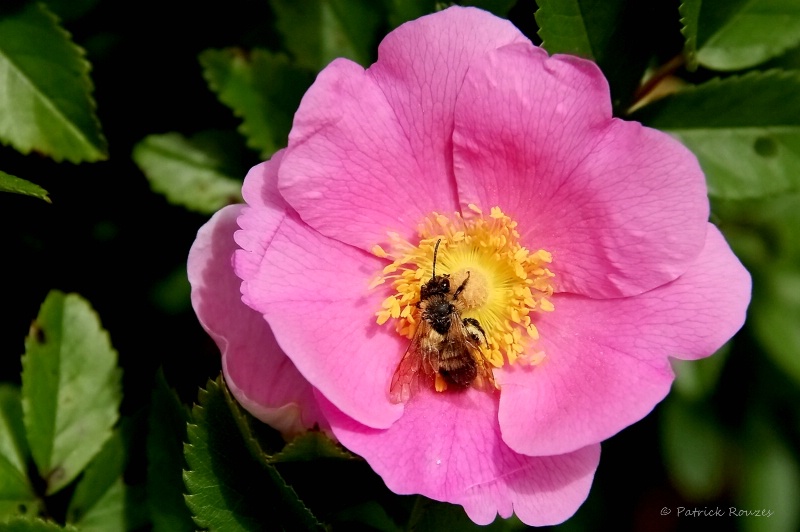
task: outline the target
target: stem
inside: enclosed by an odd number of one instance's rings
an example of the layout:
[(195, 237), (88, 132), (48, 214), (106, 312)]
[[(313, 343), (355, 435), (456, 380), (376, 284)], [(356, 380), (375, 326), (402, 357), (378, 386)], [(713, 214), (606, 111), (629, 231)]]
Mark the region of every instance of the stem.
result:
[(659, 67), (650, 78), (635, 91), (634, 96), (634, 100), (629, 109), (634, 107), (643, 99), (654, 90), (657, 85), (666, 78), (671, 75), (677, 70), (685, 64), (685, 55), (679, 54), (674, 57)]

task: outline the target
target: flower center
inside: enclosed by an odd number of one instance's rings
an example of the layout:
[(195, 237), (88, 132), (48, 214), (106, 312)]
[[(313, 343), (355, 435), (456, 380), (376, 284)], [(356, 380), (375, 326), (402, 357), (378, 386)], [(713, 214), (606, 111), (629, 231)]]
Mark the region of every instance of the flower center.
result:
[(415, 245), (390, 232), (388, 250), (376, 245), (372, 250), (375, 255), (392, 261), (372, 284), (371, 288), (390, 282), (392, 291), (376, 314), (378, 323), (383, 324), (392, 319), (397, 333), (408, 338), (413, 337), (423, 316), (420, 308), (422, 287), (436, 276), (443, 276), (449, 279), (448, 300), (461, 319), (477, 321), (486, 337), (480, 344), (480, 355), (494, 367), (501, 367), (506, 363), (539, 364), (545, 354), (534, 346), (540, 335), (534, 323), (535, 312), (550, 312), (555, 308), (548, 298), (553, 295), (552, 272), (546, 267), (551, 261), (551, 254), (544, 250), (531, 252), (520, 244), (517, 223), (495, 206), (487, 217), (477, 206), (471, 205), (467, 219), (458, 212), (450, 217), (435, 212), (424, 218), (417, 228), (419, 243)]

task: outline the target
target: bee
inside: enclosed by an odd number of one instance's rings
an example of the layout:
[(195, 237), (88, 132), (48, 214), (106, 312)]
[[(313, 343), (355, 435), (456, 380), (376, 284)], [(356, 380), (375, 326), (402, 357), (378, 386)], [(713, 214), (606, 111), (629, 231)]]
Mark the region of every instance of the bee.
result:
[(421, 310), (418, 325), (410, 344), (395, 371), (390, 385), (390, 399), (395, 403), (406, 402), (423, 385), (433, 386), (437, 377), (442, 378), (448, 389), (463, 390), (473, 385), (479, 377), (481, 386), (494, 383), (490, 366), (480, 352), (481, 345), (486, 345), (486, 334), (477, 319), (461, 316), (463, 304), (459, 299), (469, 280), (469, 272), (464, 280), (451, 294), (450, 274), (436, 275), (436, 262), (440, 239), (434, 249), (432, 277), (420, 288), (420, 299), (416, 306)]

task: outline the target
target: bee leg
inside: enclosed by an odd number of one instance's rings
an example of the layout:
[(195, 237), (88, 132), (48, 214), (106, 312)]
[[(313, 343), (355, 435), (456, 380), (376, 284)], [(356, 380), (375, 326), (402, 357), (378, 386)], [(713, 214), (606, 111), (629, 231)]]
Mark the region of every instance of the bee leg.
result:
[(460, 285), (455, 291), (453, 295), (452, 299), (455, 300), (465, 288), (468, 281), (470, 277), (470, 273), (471, 272), (467, 271), (467, 275), (463, 282)]
[(464, 318), (462, 322), (472, 340), (479, 344), (482, 344), (488, 347), (488, 343), (486, 338), (486, 334), (480, 324), (476, 319), (472, 318)]

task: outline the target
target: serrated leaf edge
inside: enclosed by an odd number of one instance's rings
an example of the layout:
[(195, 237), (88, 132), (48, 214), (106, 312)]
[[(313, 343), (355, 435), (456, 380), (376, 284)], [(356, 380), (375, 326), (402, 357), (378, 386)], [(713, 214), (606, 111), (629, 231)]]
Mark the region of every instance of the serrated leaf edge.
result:
[[(692, 0), (684, 0), (679, 6), (678, 10), (680, 15), (681, 33), (685, 39), (683, 51), (686, 61), (686, 66), (689, 71), (694, 71), (698, 68), (697, 49), (697, 34), (698, 28), (694, 27), (694, 35), (686, 35), (690, 30), (688, 21), (690, 13), (688, 4)], [(698, 19), (694, 21), (696, 26), (699, 20), (699, 11), (702, 4), (702, 0), (695, 0), (699, 3), (698, 8)]]
[[(89, 301), (79, 294), (74, 292), (66, 293), (59, 290), (51, 290), (47, 295), (42, 303), (29, 335), (34, 334), (34, 327), (44, 306), (51, 297), (62, 297), (61, 308), (65, 307), (67, 300), (74, 299), (78, 301), (91, 316), (93, 321), (93, 326), (103, 339), (105, 344), (113, 354), (115, 362), (107, 377), (118, 384), (112, 394), (117, 401), (117, 405), (111, 422), (99, 439), (91, 441), (96, 448), (93, 454), (89, 457), (81, 470), (73, 473), (73, 480), (89, 465), (111, 436), (120, 418), (119, 403), (120, 405), (122, 392), (121, 387), (122, 371), (118, 364), (119, 360), (119, 353), (114, 347), (109, 333), (103, 326), (99, 314), (94, 308)], [(64, 488), (67, 484), (63, 484), (53, 491), (53, 485), (49, 480), (48, 476), (57, 470), (53, 463), (48, 463), (46, 472), (42, 470), (41, 464), (36, 464), (41, 473), (47, 473), (43, 478), (47, 483), (46, 494), (51, 495)], [(21, 388), (21, 398), (23, 409), (23, 420), (25, 425), (26, 433), (29, 431), (27, 417), (28, 419), (29, 400), (25, 395), (25, 380), (23, 380)], [(47, 455), (48, 462), (52, 461), (55, 447), (57, 431), (54, 425), (53, 437), (49, 444)], [(26, 352), (21, 358), (21, 362), (24, 372), (29, 359), (26, 347)], [(68, 460), (74, 452), (64, 456), (64, 461)], [(55, 394), (57, 399), (61, 383), (59, 378), (59, 387)], [(31, 458), (35, 461), (33, 450), (31, 447)]]
[[(768, 82), (769, 78), (785, 80), (795, 80), (800, 87), (800, 70), (787, 70), (778, 68), (775, 68), (764, 71), (755, 70), (747, 72), (743, 74), (734, 75), (723, 77), (717, 76), (699, 84), (693, 85), (692, 84), (684, 86), (681, 90), (658, 99), (641, 108), (642, 112), (652, 106), (667, 103), (671, 100), (681, 96), (711, 89), (716, 89), (729, 85), (734, 85), (738, 83), (747, 83), (754, 82), (759, 83)], [(635, 113), (631, 117), (632, 120), (637, 120)], [(665, 130), (673, 131), (673, 128), (665, 128)], [(799, 123), (796, 127), (800, 127)]]
[(248, 120), (243, 111), (223, 97), (222, 92), (222, 87), (214, 79), (211, 69), (205, 61), (204, 57), (211, 54), (219, 54), (221, 55), (229, 53), (234, 55), (238, 53), (243, 55), (249, 67), (251, 64), (248, 55), (253, 53), (254, 50), (247, 52), (241, 48), (235, 47), (229, 47), (220, 49), (213, 48), (205, 50), (199, 54), (198, 59), (202, 68), (202, 74), (210, 89), (217, 97), (220, 102), (230, 109), (234, 116), (242, 121), (237, 128), (237, 132), (244, 137), (248, 148), (255, 150), (263, 154), (265, 150), (254, 138), (249, 126)]
[[(80, 68), (78, 74), (78, 82), (85, 91), (85, 98), (89, 108), (90, 121), (96, 126), (99, 139), (103, 146), (96, 146), (85, 136), (81, 130), (76, 128), (73, 122), (56, 107), (49, 98), (43, 99), (47, 106), (66, 124), (70, 130), (78, 133), (77, 137), (99, 155), (95, 158), (82, 158), (64, 157), (56, 153), (49, 153), (34, 146), (28, 147), (19, 146), (13, 139), (6, 139), (0, 138), (0, 143), (13, 148), (24, 155), (28, 155), (33, 151), (44, 153), (56, 162), (60, 162), (65, 159), (74, 164), (82, 162), (95, 162), (108, 159), (108, 147), (107, 140), (102, 131), (102, 126), (96, 113), (97, 105), (92, 95), (95, 87), (90, 75), (92, 65), (86, 58), (86, 50), (74, 42), (71, 33), (60, 25), (60, 18), (42, 3), (36, 3), (34, 9), (39, 9), (41, 13), (49, 19), (55, 31), (61, 34), (76, 54), (76, 61)], [(10, 58), (6, 58), (9, 64), (13, 65), (17, 74), (28, 83), (30, 87), (37, 89), (37, 94), (43, 94), (36, 85)]]
[[(546, 13), (546, 8), (540, 4), (546, 4), (549, 0), (536, 0), (537, 9), (534, 13), (534, 18), (538, 27), (536, 34), (542, 40), (541, 47), (552, 56), (552, 52), (548, 50), (544, 33), (547, 33), (547, 29), (542, 24), (540, 20), (540, 12), (544, 9)], [(588, 38), (589, 32), (584, 21), (585, 19), (581, 11), (580, 18), (582, 27), (586, 42), (588, 44), (590, 56), (585, 58), (596, 62), (596, 54), (591, 40)], [(578, 8), (580, 11), (580, 6), (578, 3)]]
[[(318, 520), (315, 515), (298, 495), (292, 486), (287, 483), (273, 465), (262, 462), (257, 458), (253, 457), (257, 462), (261, 463), (266, 474), (270, 476), (274, 482), (280, 481), (280, 487), (290, 492), (295, 499), (315, 522), (322, 528), (322, 524)], [(208, 379), (206, 388), (201, 388), (198, 393), (198, 400), (192, 408), (191, 415), (192, 420), (195, 419), (195, 410), (205, 410), (203, 404), (210, 393), (209, 388), (215, 387), (226, 393), (228, 388), (224, 383), (224, 378), (221, 373), (215, 380)], [(196, 494), (189, 493), (190, 489), (188, 482), (189, 477), (195, 472), (190, 469), (184, 469), (183, 474), (184, 485), (187, 491), (184, 495), (184, 499), (196, 524), (202, 527), (206, 526), (195, 513), (191, 500)], [(192, 428), (199, 429), (198, 424), (191, 421), (187, 423), (187, 440), (191, 439), (189, 435)], [(245, 435), (241, 433), (241, 428), (236, 420), (233, 412), (231, 412), (235, 424), (247, 448)], [(187, 449), (192, 448), (193, 444), (187, 441), (184, 445), (184, 456), (186, 456)], [(187, 458), (186, 460), (187, 467), (191, 467)], [(226, 405), (230, 408), (230, 404), (226, 401)]]
[(135, 144), (131, 154), (131, 158), (146, 178), (152, 191), (164, 197), (170, 204), (182, 206), (188, 210), (205, 214), (212, 214), (225, 205), (221, 205), (213, 210), (198, 208), (196, 204), (192, 204), (191, 200), (187, 201), (183, 195), (175, 194), (172, 188), (168, 185), (166, 180), (158, 176), (156, 172), (152, 172), (150, 167), (142, 162), (142, 153), (149, 151), (150, 153), (166, 159), (179, 162), (200, 172), (211, 172), (215, 174), (216, 184), (228, 186), (236, 193), (231, 194), (226, 205), (243, 202), (241, 195), (242, 182), (210, 165), (205, 166), (200, 162), (185, 156), (180, 152), (168, 150), (153, 144), (150, 140), (177, 135), (192, 148), (198, 149), (191, 145), (193, 140), (175, 132), (161, 134), (150, 134)]
[(7, 173), (0, 170), (0, 177), (4, 177), (10, 180), (12, 185), (16, 182), (19, 183), (23, 183), (30, 186), (33, 190), (32, 191), (26, 190), (23, 188), (5, 188), (0, 185), (0, 192), (13, 193), (38, 198), (48, 203), (52, 203), (47, 190), (40, 186), (32, 182)]
[[(291, 441), (286, 444), (282, 450), (272, 455), (269, 462), (271, 464), (282, 463), (295, 461), (297, 460), (286, 460), (285, 456), (293, 451), (294, 448), (300, 445), (299, 439), (313, 431), (308, 431), (297, 436)], [(331, 442), (339, 453), (338, 455), (324, 455), (319, 458), (325, 458), (343, 460), (361, 461), (364, 459), (349, 451), (338, 442), (331, 440)], [(319, 433), (326, 437), (328, 437), (323, 433)], [(311, 458), (315, 459), (318, 457), (313, 457)]]

